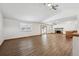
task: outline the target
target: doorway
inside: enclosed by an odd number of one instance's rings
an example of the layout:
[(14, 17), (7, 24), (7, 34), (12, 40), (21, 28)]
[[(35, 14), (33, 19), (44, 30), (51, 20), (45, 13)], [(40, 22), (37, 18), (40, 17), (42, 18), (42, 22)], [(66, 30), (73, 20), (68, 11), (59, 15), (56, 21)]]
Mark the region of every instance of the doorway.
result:
[(41, 29), (40, 27), (41, 33), (42, 34), (47, 34), (47, 28), (46, 24), (41, 24)]

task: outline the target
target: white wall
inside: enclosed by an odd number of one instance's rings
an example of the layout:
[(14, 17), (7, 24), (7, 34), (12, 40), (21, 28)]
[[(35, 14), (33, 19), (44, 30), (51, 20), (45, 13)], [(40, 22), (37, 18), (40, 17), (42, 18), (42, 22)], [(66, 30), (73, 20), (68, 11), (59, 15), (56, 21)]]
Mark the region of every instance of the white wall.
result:
[[(40, 23), (30, 23), (28, 24), (32, 24), (32, 31), (30, 32), (22, 32), (20, 29), (20, 25), (19, 27), (20, 23), (24, 23), (22, 22), (17, 20), (11, 19), (4, 19), (4, 33), (5, 31), (4, 35), (5, 39), (16, 38), (21, 37), (25, 37), (35, 35), (39, 35), (40, 33)], [(26, 23), (28, 23), (27, 21)]]
[[(75, 56), (79, 56), (79, 37), (74, 36), (73, 39), (73, 48), (72, 52), (73, 54), (71, 55)], [(77, 31), (78, 29), (78, 35), (79, 33), (79, 19), (76, 24), (77, 24), (76, 27)]]
[(65, 34), (66, 31), (69, 31), (78, 30), (76, 29), (77, 21), (66, 21), (68, 22), (64, 22), (53, 26), (53, 28), (63, 28), (63, 33)]
[(4, 40), (3, 39), (3, 22), (2, 13), (0, 11), (0, 46)]
[(73, 48), (72, 52), (73, 54), (71, 55), (75, 56), (79, 56), (79, 37), (75, 37), (74, 35), (73, 40), (73, 46), (72, 50)]

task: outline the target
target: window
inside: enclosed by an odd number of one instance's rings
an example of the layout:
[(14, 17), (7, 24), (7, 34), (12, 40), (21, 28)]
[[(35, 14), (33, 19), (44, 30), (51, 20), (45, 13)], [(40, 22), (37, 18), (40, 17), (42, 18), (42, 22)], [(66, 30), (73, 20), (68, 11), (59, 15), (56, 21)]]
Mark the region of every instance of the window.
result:
[(20, 23), (20, 27), (21, 31), (26, 32), (31, 32), (32, 30), (32, 24), (26, 23)]

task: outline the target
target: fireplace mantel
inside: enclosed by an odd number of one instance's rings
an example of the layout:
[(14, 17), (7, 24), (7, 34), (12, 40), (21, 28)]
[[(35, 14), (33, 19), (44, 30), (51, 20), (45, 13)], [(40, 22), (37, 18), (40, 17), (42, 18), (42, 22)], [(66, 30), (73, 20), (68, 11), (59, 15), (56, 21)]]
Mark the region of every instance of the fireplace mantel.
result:
[(63, 33), (63, 28), (53, 28), (55, 29), (55, 33), (59, 33), (59, 34)]

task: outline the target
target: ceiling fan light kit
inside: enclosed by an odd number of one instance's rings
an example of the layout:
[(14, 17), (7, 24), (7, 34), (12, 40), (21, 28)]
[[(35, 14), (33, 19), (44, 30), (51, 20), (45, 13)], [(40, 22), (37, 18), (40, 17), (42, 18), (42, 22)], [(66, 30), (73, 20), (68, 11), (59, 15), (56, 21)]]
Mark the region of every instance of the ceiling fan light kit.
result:
[(51, 9), (56, 10), (57, 10), (58, 6), (57, 4), (51, 3), (44, 3), (44, 5), (45, 5)]

